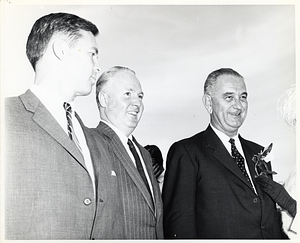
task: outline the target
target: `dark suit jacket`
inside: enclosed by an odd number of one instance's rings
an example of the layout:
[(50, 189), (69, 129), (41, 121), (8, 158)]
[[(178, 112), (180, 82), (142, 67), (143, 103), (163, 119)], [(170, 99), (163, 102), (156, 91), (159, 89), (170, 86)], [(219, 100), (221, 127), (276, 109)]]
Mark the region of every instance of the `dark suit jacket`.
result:
[(83, 128), (90, 149), (92, 160), (96, 164), (95, 169), (97, 189), (97, 196), (95, 201), (91, 177), (85, 167), (83, 156), (61, 127), (36, 96), (29, 90), (24, 94), (18, 97), (8, 98), (5, 105), (5, 216), (5, 238), (10, 240), (17, 239), (23, 240), (52, 239), (58, 240), (69, 239), (83, 240), (92, 238), (99, 239), (112, 239), (122, 234), (122, 229), (118, 228), (116, 217), (118, 213), (120, 201), (117, 200), (117, 180), (115, 176), (111, 176), (112, 172), (112, 167), (108, 158), (105, 153), (105, 148), (94, 146), (93, 137), (89, 134), (93, 131)]
[(160, 191), (152, 170), (152, 160), (148, 151), (138, 144), (138, 146), (146, 166), (152, 184), (154, 196), (154, 207), (153, 205), (151, 197), (137, 170), (118, 136), (109, 126), (102, 122), (101, 121), (96, 129), (95, 129), (106, 142), (108, 146), (111, 157), (115, 164), (116, 171), (121, 193), (124, 213), (125, 225), (125, 232), (124, 239), (163, 239), (162, 212), (162, 201)]
[(209, 125), (206, 130), (197, 134), (190, 138), (182, 140), (173, 144), (168, 152), (166, 172), (163, 190), (164, 214), (164, 232), (166, 238), (196, 238), (203, 239), (207, 238), (216, 239), (258, 239), (263, 238), (267, 239), (280, 238), (281, 234), (277, 211), (274, 203), (270, 197), (262, 191), (256, 185), (254, 177), (254, 164), (252, 161), (252, 157), (262, 150), (261, 146), (240, 137), (241, 144), (250, 170), (251, 177), (255, 184), (258, 195), (255, 194), (221, 141)]

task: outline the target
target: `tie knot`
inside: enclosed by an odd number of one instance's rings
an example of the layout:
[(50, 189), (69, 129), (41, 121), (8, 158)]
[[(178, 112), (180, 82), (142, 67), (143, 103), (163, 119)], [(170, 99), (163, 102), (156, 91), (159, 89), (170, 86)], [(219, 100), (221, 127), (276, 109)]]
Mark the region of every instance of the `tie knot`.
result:
[(64, 101), (63, 106), (66, 111), (71, 113), (72, 112), (72, 108), (70, 104), (66, 102), (65, 103)]
[(127, 143), (130, 148), (133, 148), (134, 147), (133, 143), (129, 138), (127, 142)]
[(230, 138), (229, 142), (233, 145), (235, 145), (235, 140), (232, 138)]

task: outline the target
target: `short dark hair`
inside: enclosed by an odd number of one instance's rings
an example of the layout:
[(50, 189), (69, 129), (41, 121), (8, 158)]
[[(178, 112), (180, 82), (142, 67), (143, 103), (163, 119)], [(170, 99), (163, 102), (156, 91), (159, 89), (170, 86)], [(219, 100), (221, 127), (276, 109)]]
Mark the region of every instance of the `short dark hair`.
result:
[(159, 148), (155, 145), (146, 145), (144, 148), (149, 152), (153, 160), (154, 158), (155, 162), (159, 164), (159, 166), (163, 166), (163, 159), (162, 154)]
[(27, 56), (34, 70), (35, 70), (37, 62), (41, 59), (48, 44), (52, 36), (56, 33), (62, 33), (68, 38), (70, 42), (70, 46), (76, 42), (82, 35), (80, 32), (81, 30), (86, 31), (90, 31), (95, 36), (100, 32), (95, 25), (89, 21), (72, 14), (66, 13), (52, 13), (42, 17), (35, 22), (32, 28), (27, 40), (26, 51)]
[(121, 71), (125, 71), (133, 73), (135, 76), (135, 72), (132, 70), (126, 67), (120, 66), (114, 66), (109, 69), (101, 74), (101, 75), (98, 79), (96, 85), (96, 102), (99, 109), (100, 109), (100, 104), (99, 97), (98, 97), (100, 92), (105, 84), (113, 77), (118, 73)]
[(243, 76), (242, 76), (237, 72), (234, 70), (230, 68), (222, 68), (217, 70), (216, 70), (210, 73), (207, 78), (204, 85), (204, 94), (208, 94), (211, 95), (212, 89), (215, 84), (216, 84), (217, 78), (223, 75), (229, 75), (242, 78), (243, 80)]

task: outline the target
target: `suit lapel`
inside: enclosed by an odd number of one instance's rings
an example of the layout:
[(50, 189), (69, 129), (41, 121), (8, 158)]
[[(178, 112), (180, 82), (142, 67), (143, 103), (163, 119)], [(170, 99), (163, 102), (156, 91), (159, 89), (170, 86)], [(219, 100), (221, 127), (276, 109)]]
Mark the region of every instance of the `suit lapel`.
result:
[(123, 145), (121, 141), (117, 135), (109, 126), (102, 122), (100, 122), (99, 126), (98, 124), (97, 130), (103, 133), (108, 139), (114, 153), (134, 183), (141, 192), (152, 211), (154, 213), (153, 205), (151, 196), (148, 191), (147, 188), (139, 174), (131, 159)]
[(160, 217), (160, 210), (157, 208), (156, 208), (160, 203), (160, 198), (161, 196), (159, 187), (153, 172), (152, 161), (150, 154), (148, 152), (143, 146), (138, 143), (138, 146), (146, 166), (147, 172), (149, 176), (151, 183), (153, 191), (153, 197), (155, 208), (155, 212), (158, 214), (155, 216)]
[(137, 142), (136, 142), (141, 154), (143, 159), (145, 163), (146, 169), (150, 179), (151, 185), (153, 189), (153, 195), (154, 193), (154, 180), (157, 180), (154, 178), (152, 164), (152, 159), (150, 162), (149, 160), (150, 156), (146, 154), (148, 153), (144, 148), (144, 147)]
[[(243, 150), (244, 154), (245, 155), (247, 164), (250, 171), (251, 176), (252, 180), (252, 181), (256, 181), (255, 180), (254, 176), (256, 175), (255, 168), (255, 164), (252, 160), (253, 156), (255, 155), (255, 151), (254, 151), (248, 146), (247, 145), (247, 141), (240, 136), (239, 137)], [(256, 155), (258, 153), (257, 151)]]
[[(107, 157), (107, 151), (104, 142), (100, 140), (99, 134), (92, 130), (84, 126), (80, 119), (79, 120), (81, 125), (83, 129), (84, 133), (90, 153), (93, 165), (96, 180), (95, 181), (96, 187), (99, 193), (97, 195), (101, 195), (101, 199), (107, 202), (107, 194), (112, 188), (113, 183), (114, 183), (112, 174), (113, 170), (110, 162), (110, 158)], [(97, 182), (101, 179), (101, 183)]]
[(46, 108), (34, 94), (29, 90), (25, 94), (21, 95), (20, 98), (24, 105), (27, 110), (32, 112), (33, 114), (32, 118), (34, 122), (35, 122), (52, 137), (60, 144), (80, 163), (84, 166), (84, 160), (83, 156), (76, 146), (74, 142), (72, 142), (64, 131), (59, 124), (50, 113)]
[[(212, 129), (210, 125), (205, 132), (208, 142), (209, 147), (210, 147), (215, 150), (214, 151), (213, 153), (214, 157), (228, 169), (245, 184), (252, 190), (251, 184), (247, 181), (246, 177), (241, 173), (241, 171), (236, 164), (235, 161), (228, 152), (222, 142)], [(247, 156), (245, 160), (248, 160)]]

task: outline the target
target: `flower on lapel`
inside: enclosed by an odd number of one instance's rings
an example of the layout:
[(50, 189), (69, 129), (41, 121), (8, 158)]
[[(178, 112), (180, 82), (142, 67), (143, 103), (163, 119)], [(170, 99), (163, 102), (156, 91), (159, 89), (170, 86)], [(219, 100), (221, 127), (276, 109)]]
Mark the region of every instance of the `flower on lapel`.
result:
[(253, 156), (252, 160), (255, 164), (256, 177), (263, 175), (267, 177), (267, 175), (278, 174), (274, 171), (270, 171), (268, 168), (266, 163), (270, 161), (275, 158), (270, 152), (271, 152), (273, 144), (271, 143), (270, 145), (256, 155)]
[(274, 160), (275, 158), (274, 154), (271, 152), (270, 152), (265, 156), (264, 160), (265, 162), (269, 162)]

